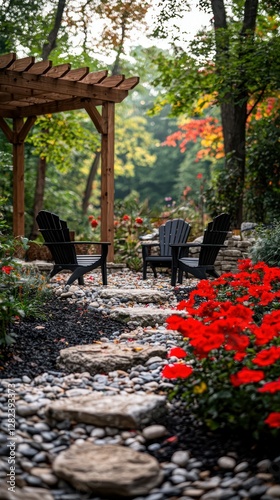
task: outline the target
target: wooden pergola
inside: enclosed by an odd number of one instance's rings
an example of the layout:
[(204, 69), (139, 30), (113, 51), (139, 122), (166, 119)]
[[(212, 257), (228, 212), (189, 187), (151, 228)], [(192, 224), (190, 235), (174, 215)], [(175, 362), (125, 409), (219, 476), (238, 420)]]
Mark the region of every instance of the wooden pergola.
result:
[[(101, 240), (110, 242), (108, 259), (112, 262), (114, 255), (114, 139), (115, 115), (115, 103), (120, 103), (127, 97), (128, 91), (134, 88), (139, 82), (139, 77), (126, 78), (122, 75), (108, 76), (107, 70), (90, 73), (87, 67), (72, 69), (70, 64), (63, 64), (53, 67), (51, 61), (43, 61), (35, 62), (34, 56), (17, 59), (15, 53), (0, 56), (0, 126), (9, 142), (13, 144), (13, 230), (14, 236), (24, 236), (24, 142), (28, 133), (36, 121), (37, 116), (79, 109), (85, 109), (101, 136)], [(101, 112), (96, 108), (101, 105)]]

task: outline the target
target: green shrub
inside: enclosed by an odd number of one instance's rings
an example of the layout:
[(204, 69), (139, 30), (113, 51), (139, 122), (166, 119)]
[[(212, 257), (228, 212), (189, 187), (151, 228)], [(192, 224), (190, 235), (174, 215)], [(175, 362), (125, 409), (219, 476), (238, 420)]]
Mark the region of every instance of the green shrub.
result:
[(14, 252), (21, 246), (24, 251), (28, 249), (28, 240), (25, 238), (13, 238), (7, 231), (6, 223), (0, 213), (0, 345), (8, 345), (16, 341), (12, 328), (13, 323), (25, 317), (42, 317), (41, 305), (50, 291), (46, 284), (45, 278), (35, 270), (22, 265), (14, 257)]
[(250, 256), (254, 264), (261, 261), (265, 262), (268, 266), (280, 266), (280, 221), (276, 221), (269, 227), (261, 227), (256, 229), (257, 237), (255, 244), (252, 247), (250, 251)]

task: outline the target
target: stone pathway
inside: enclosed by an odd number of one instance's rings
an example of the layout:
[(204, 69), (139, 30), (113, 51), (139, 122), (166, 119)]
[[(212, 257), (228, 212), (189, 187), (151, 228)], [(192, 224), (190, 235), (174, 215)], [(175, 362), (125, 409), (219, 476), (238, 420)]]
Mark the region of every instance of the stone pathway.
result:
[[(172, 384), (161, 379), (161, 368), (167, 363), (166, 354), (170, 347), (177, 344), (178, 333), (165, 330), (164, 321), (177, 303), (168, 278), (142, 282), (137, 274), (126, 271), (121, 275), (109, 277), (109, 287), (102, 287), (97, 273), (87, 279), (85, 287), (72, 286), (66, 288), (58, 281), (53, 285), (59, 301), (87, 303), (90, 308), (99, 310), (126, 323), (130, 331), (126, 334), (108, 339), (104, 337), (99, 343), (62, 350), (57, 361), (57, 371), (43, 374), (32, 380), (25, 376), (21, 378), (0, 380), (1, 391), (0, 402), (0, 500), (91, 500), (129, 498), (136, 500), (275, 500), (280, 498), (280, 476), (274, 473), (280, 470), (280, 455), (273, 463), (265, 459), (257, 464), (257, 472), (253, 473), (248, 462), (239, 462), (235, 453), (220, 457), (216, 465), (216, 474), (212, 475), (188, 450), (176, 450), (170, 461), (159, 463), (150, 453), (160, 449), (169, 432), (163, 423), (170, 404), (163, 391)], [(16, 408), (16, 449), (14, 457), (16, 466), (13, 476), (9, 459), (13, 450), (7, 446), (9, 426), (7, 405), (10, 387), (14, 387)], [(8, 488), (7, 478), (10, 478), (10, 492)], [(17, 485), (13, 489), (13, 479)]]

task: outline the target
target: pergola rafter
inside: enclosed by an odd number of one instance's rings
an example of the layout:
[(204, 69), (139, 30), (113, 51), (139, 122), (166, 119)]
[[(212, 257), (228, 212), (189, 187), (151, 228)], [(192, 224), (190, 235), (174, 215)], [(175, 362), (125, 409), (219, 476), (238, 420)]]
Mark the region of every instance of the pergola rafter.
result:
[[(113, 260), (114, 252), (113, 248), (114, 232), (114, 128), (115, 104), (123, 101), (128, 96), (128, 91), (134, 88), (139, 82), (139, 77), (131, 77), (126, 79), (124, 75), (116, 75), (108, 76), (108, 70), (92, 72), (86, 67), (71, 70), (71, 64), (63, 64), (53, 67), (51, 61), (42, 61), (36, 62), (34, 57), (16, 58), (16, 54), (12, 53), (0, 56), (0, 126), (8, 141), (13, 144), (13, 185), (14, 189), (13, 208), (13, 231), (15, 236), (24, 235), (24, 142), (28, 133), (36, 121), (37, 116), (59, 112), (85, 109), (101, 136), (101, 240), (110, 242), (109, 260)], [(9, 123), (11, 118), (13, 124), (11, 128)], [(96, 108), (101, 105), (101, 112)]]

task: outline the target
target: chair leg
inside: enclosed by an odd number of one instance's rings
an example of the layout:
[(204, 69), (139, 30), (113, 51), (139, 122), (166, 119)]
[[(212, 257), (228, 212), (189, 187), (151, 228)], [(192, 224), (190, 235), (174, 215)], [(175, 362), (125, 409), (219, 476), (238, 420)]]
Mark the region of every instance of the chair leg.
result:
[(74, 281), (78, 280), (78, 283), (81, 285), (85, 284), (84, 283), (83, 276), (87, 271), (81, 268), (77, 268), (71, 275), (68, 280), (66, 284), (67, 285), (71, 285)]
[(219, 278), (219, 274), (215, 271), (217, 270), (212, 269), (214, 270), (208, 270), (207, 273), (208, 274), (213, 277), (215, 278)]
[(176, 267), (172, 267), (171, 274), (171, 286), (176, 286), (177, 273), (177, 269)]
[(49, 274), (49, 279), (53, 277), (57, 274), (62, 271), (62, 267), (57, 265), (53, 265), (55, 266), (53, 268)]
[(155, 266), (151, 266), (153, 271), (154, 277), (154, 278), (158, 278), (157, 277), (156, 267)]
[(144, 260), (143, 263), (143, 274), (142, 279), (145, 280), (147, 279), (147, 264)]
[(183, 272), (179, 267), (178, 272), (178, 283), (181, 284), (182, 284), (183, 280)]
[(101, 265), (102, 277), (102, 279), (103, 285), (107, 285), (107, 270), (106, 263), (105, 263)]

